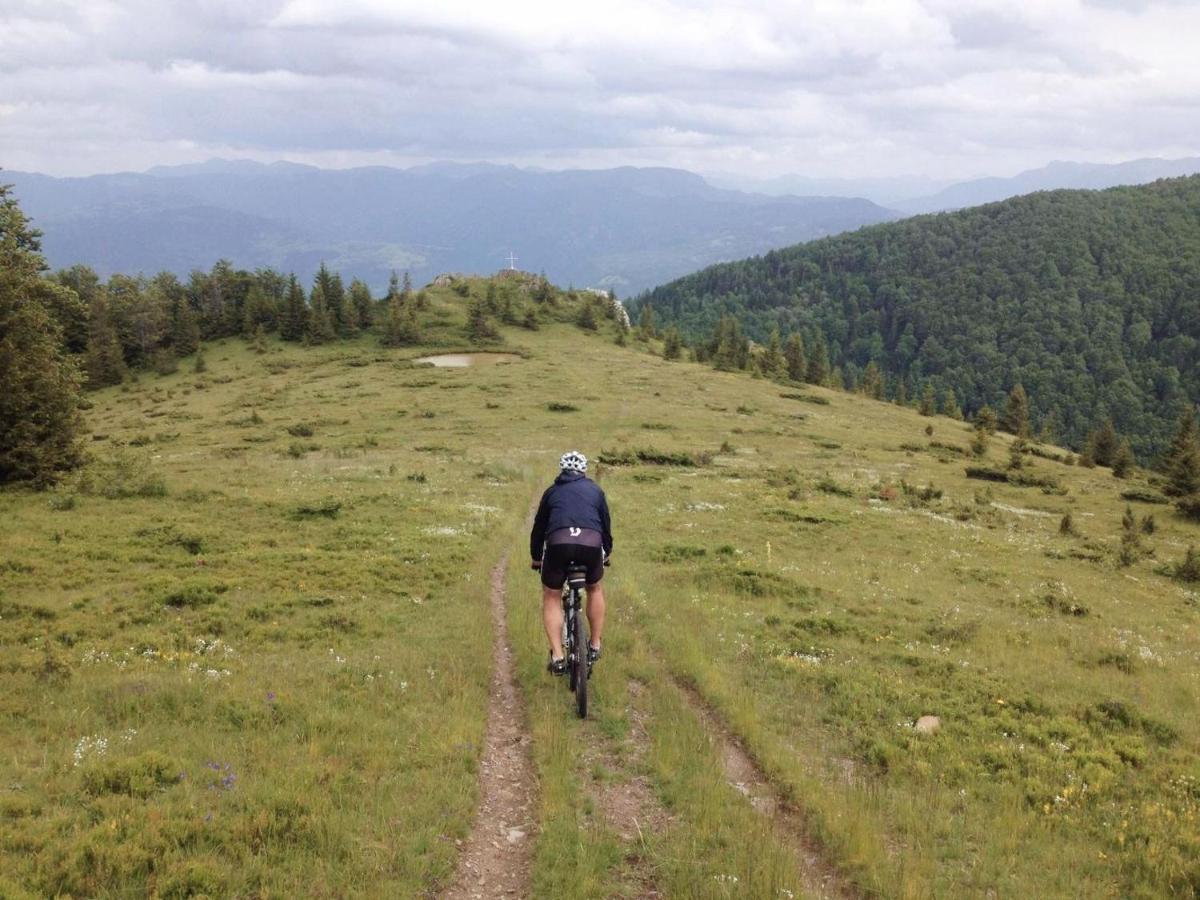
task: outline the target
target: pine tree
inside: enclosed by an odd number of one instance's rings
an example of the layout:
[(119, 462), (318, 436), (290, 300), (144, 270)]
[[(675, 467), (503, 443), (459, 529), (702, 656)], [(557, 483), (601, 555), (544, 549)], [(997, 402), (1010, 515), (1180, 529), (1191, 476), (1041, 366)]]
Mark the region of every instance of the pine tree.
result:
[(711, 351), (712, 362), (715, 368), (728, 371), (743, 369), (749, 363), (749, 345), (741, 330), (740, 324), (736, 318), (724, 314), (718, 322), (714, 335)]
[(585, 300), (582, 305), (577, 318), (577, 323), (580, 328), (593, 331), (598, 330), (598, 324), (593, 304), (589, 301)]
[(1119, 438), (1112, 419), (1108, 419), (1102, 426), (1091, 434), (1088, 441), (1087, 454), (1097, 465), (1110, 466), (1115, 458), (1119, 449)]
[[(680, 357), (682, 349), (682, 340), (679, 332), (676, 327), (672, 326), (666, 330), (664, 335), (663, 358), (667, 360), (675, 360)], [(623, 335), (623, 330), (619, 329), (619, 334)]]
[(935, 414), (936, 408), (936, 400), (934, 388), (931, 382), (926, 382), (924, 387), (919, 409), (919, 413), (924, 416), (931, 416)]
[(198, 320), (185, 296), (177, 296), (171, 300), (168, 316), (168, 337), (173, 353), (178, 357), (189, 356), (199, 348), (200, 334)]
[(106, 296), (102, 293), (94, 297), (89, 316), (89, 336), (85, 362), (88, 387), (97, 388), (118, 384), (124, 380), (127, 368), (117, 331), (110, 314)]
[(880, 401), (883, 396), (883, 378), (879, 366), (875, 361), (871, 359), (864, 370), (859, 389), (864, 395)]
[(257, 327), (253, 337), (253, 341), (252, 345), (255, 353), (260, 355), (267, 353), (266, 336), (263, 326), (260, 323)]
[(303, 291), (294, 275), (289, 280), (285, 301), (280, 333), (281, 338), (286, 341), (296, 342), (304, 340), (307, 331), (308, 319), (308, 310)]
[(639, 337), (643, 339), (649, 339), (656, 338), (658, 334), (655, 322), (655, 315), (652, 306), (648, 303), (644, 303), (642, 309), (639, 320)]
[(1117, 451), (1112, 460), (1112, 474), (1117, 478), (1123, 479), (1127, 477), (1135, 466), (1136, 462), (1129, 443), (1128, 439), (1123, 439)]
[(336, 337), (336, 324), (327, 303), (323, 288), (319, 279), (314, 285), (310, 295), (309, 306), (309, 311), (305, 337), (306, 342), (313, 345), (318, 345), (330, 342)]
[(761, 357), (761, 364), (762, 374), (769, 379), (779, 380), (787, 377), (787, 362), (782, 350), (782, 342), (778, 328), (774, 328), (771, 333), (766, 348)]
[(1141, 536), (1131, 506), (1127, 505), (1122, 521), (1122, 531), (1120, 548), (1118, 552), (1118, 564), (1123, 567), (1134, 564), (1144, 555), (1141, 543)]
[(893, 401), (896, 406), (905, 407), (908, 403), (906, 382), (903, 376), (897, 378)]
[(419, 343), (421, 338), (415, 300), (410, 296), (406, 297), (403, 293), (389, 291), (388, 311), (383, 338), (384, 346), (401, 346)]
[(961, 421), (963, 417), (962, 411), (958, 404), (956, 394), (952, 388), (947, 388), (942, 405), (942, 413), (952, 419)]
[(1017, 383), (1013, 388), (1008, 396), (1005, 409), (999, 424), (1001, 430), (1016, 436), (1025, 437), (1030, 436), (1029, 407), (1028, 397), (1025, 390), (1021, 384)]
[(978, 410), (975, 416), (975, 423), (978, 427), (982, 427), (989, 435), (994, 434), (997, 429), (997, 418), (993, 409), (989, 405), (985, 405)]
[(369, 287), (358, 278), (352, 280), (349, 290), (349, 294), (357, 328), (366, 329), (372, 325), (372, 316), (373, 300)]
[[(74, 360), (66, 352), (64, 332), (51, 307), (41, 301), (40, 272), (45, 268), (40, 252), (39, 233), (31, 227), (6, 185), (0, 185), (0, 483), (23, 481), (42, 486), (51, 484), (67, 471), (79, 465), (83, 459), (80, 437), (82, 426), (77, 402), (81, 378)], [(47, 284), (44, 289), (74, 294), (67, 287)], [(79, 301), (63, 296), (64, 305)]]
[(249, 289), (243, 301), (243, 319), (242, 336), (249, 338), (253, 338), (260, 328), (264, 325), (272, 322), (274, 317), (269, 304), (260, 286), (254, 283)]
[(487, 315), (485, 302), (477, 297), (471, 301), (468, 311), (467, 334), (472, 343), (481, 344), (495, 340), (499, 335)]
[(825, 384), (830, 374), (830, 365), (827, 345), (823, 337), (818, 334), (811, 346), (811, 353), (807, 364), (806, 381), (813, 384)]
[(788, 378), (793, 381), (800, 382), (804, 381), (807, 373), (807, 362), (804, 342), (802, 335), (798, 332), (791, 332), (784, 347), (784, 354), (786, 361)]
[(973, 435), (972, 441), (970, 447), (972, 454), (977, 457), (981, 457), (985, 456), (988, 450), (990, 433), (984, 425), (977, 423)]
[(338, 334), (342, 337), (350, 337), (358, 332), (359, 311), (350, 292), (343, 291), (341, 295), (341, 305), (340, 312), (336, 317), (338, 324)]
[(1180, 416), (1175, 435), (1163, 461), (1163, 468), (1168, 480), (1163, 491), (1170, 496), (1186, 496), (1200, 492), (1200, 441), (1194, 409), (1190, 407)]
[[(521, 324), (523, 328), (532, 331), (537, 331), (540, 327), (536, 310), (532, 308), (528, 308), (523, 316)], [(618, 337), (622, 343), (625, 335), (625, 330), (618, 330)]]
[(344, 305), (345, 293), (340, 274), (335, 273), (329, 270), (323, 261), (315, 277), (314, 289), (320, 287), (324, 305), (332, 321), (335, 335), (342, 332), (345, 326), (341, 317), (345, 308)]

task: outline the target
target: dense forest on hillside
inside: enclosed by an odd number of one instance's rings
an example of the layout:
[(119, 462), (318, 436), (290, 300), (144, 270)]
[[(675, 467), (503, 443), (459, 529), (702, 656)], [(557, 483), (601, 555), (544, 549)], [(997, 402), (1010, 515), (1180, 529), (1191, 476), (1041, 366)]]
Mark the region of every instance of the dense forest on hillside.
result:
[(1200, 175), (1099, 192), (1067, 191), (1040, 193), (949, 214), (916, 217), (709, 268), (641, 295), (632, 306), (652, 306), (658, 323), (677, 326), (686, 340), (697, 345), (711, 340), (723, 315), (735, 317), (750, 338), (764, 343), (772, 331), (802, 334), (808, 347), (825, 344), (830, 362), (847, 386), (856, 386), (872, 360), (883, 371), (889, 395), (920, 397), (929, 385), (940, 395), (953, 390), (968, 413), (987, 403), (997, 407), (1014, 384), (1025, 385), (1035, 425), (1078, 447), (1091, 429), (1110, 417), (1143, 459), (1153, 458), (1169, 441), (1180, 409), (1200, 395)]

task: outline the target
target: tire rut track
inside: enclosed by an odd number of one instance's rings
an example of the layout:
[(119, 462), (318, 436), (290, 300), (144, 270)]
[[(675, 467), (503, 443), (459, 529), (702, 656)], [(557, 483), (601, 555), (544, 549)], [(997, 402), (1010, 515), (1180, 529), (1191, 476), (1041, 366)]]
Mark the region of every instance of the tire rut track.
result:
[(829, 860), (826, 851), (813, 836), (802, 810), (786, 800), (754, 760), (741, 741), (696, 689), (674, 677), (673, 680), (692, 710), (700, 720), (714, 745), (720, 752), (726, 780), (732, 788), (745, 796), (755, 810), (770, 821), (779, 840), (794, 852), (799, 863), (805, 895), (824, 900), (856, 900), (864, 895), (841, 874)]
[(645, 724), (646, 714), (638, 704), (645, 685), (631, 678), (626, 687), (625, 709), (630, 721), (629, 735), (617, 747), (602, 739), (593, 742), (585, 755), (587, 766), (593, 769), (598, 763), (614, 777), (591, 783), (588, 789), (598, 812), (608, 826), (622, 840), (626, 867), (624, 885), (631, 893), (625, 895), (647, 900), (663, 896), (658, 889), (653, 863), (648, 853), (647, 835), (655, 835), (671, 825), (672, 818), (659, 801), (648, 776), (642, 772), (649, 746), (649, 735)]
[(494, 668), (491, 683), (485, 741), (480, 763), (480, 804), (470, 836), (464, 843), (453, 883), (441, 896), (447, 900), (472, 900), (476, 898), (521, 897), (529, 896), (536, 816), (536, 783), (520, 690), (515, 682), (514, 659), (506, 622), (506, 554), (492, 570), (490, 602), (493, 627)]

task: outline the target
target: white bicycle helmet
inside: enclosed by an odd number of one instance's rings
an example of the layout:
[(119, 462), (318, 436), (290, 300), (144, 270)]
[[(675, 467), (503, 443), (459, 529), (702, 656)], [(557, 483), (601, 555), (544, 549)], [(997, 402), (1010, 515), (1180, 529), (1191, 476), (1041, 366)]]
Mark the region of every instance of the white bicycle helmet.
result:
[(576, 450), (565, 452), (560, 459), (560, 469), (574, 471), (586, 474), (587, 470), (587, 458), (580, 452)]

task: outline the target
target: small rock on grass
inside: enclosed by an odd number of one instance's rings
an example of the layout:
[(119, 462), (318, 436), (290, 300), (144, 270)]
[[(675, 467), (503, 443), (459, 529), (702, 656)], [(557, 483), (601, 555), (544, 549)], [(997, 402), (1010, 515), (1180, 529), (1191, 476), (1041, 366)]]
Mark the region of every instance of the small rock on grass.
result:
[(924, 715), (917, 720), (914, 727), (916, 731), (925, 734), (933, 734), (940, 730), (941, 725), (941, 721), (940, 717), (933, 715)]

